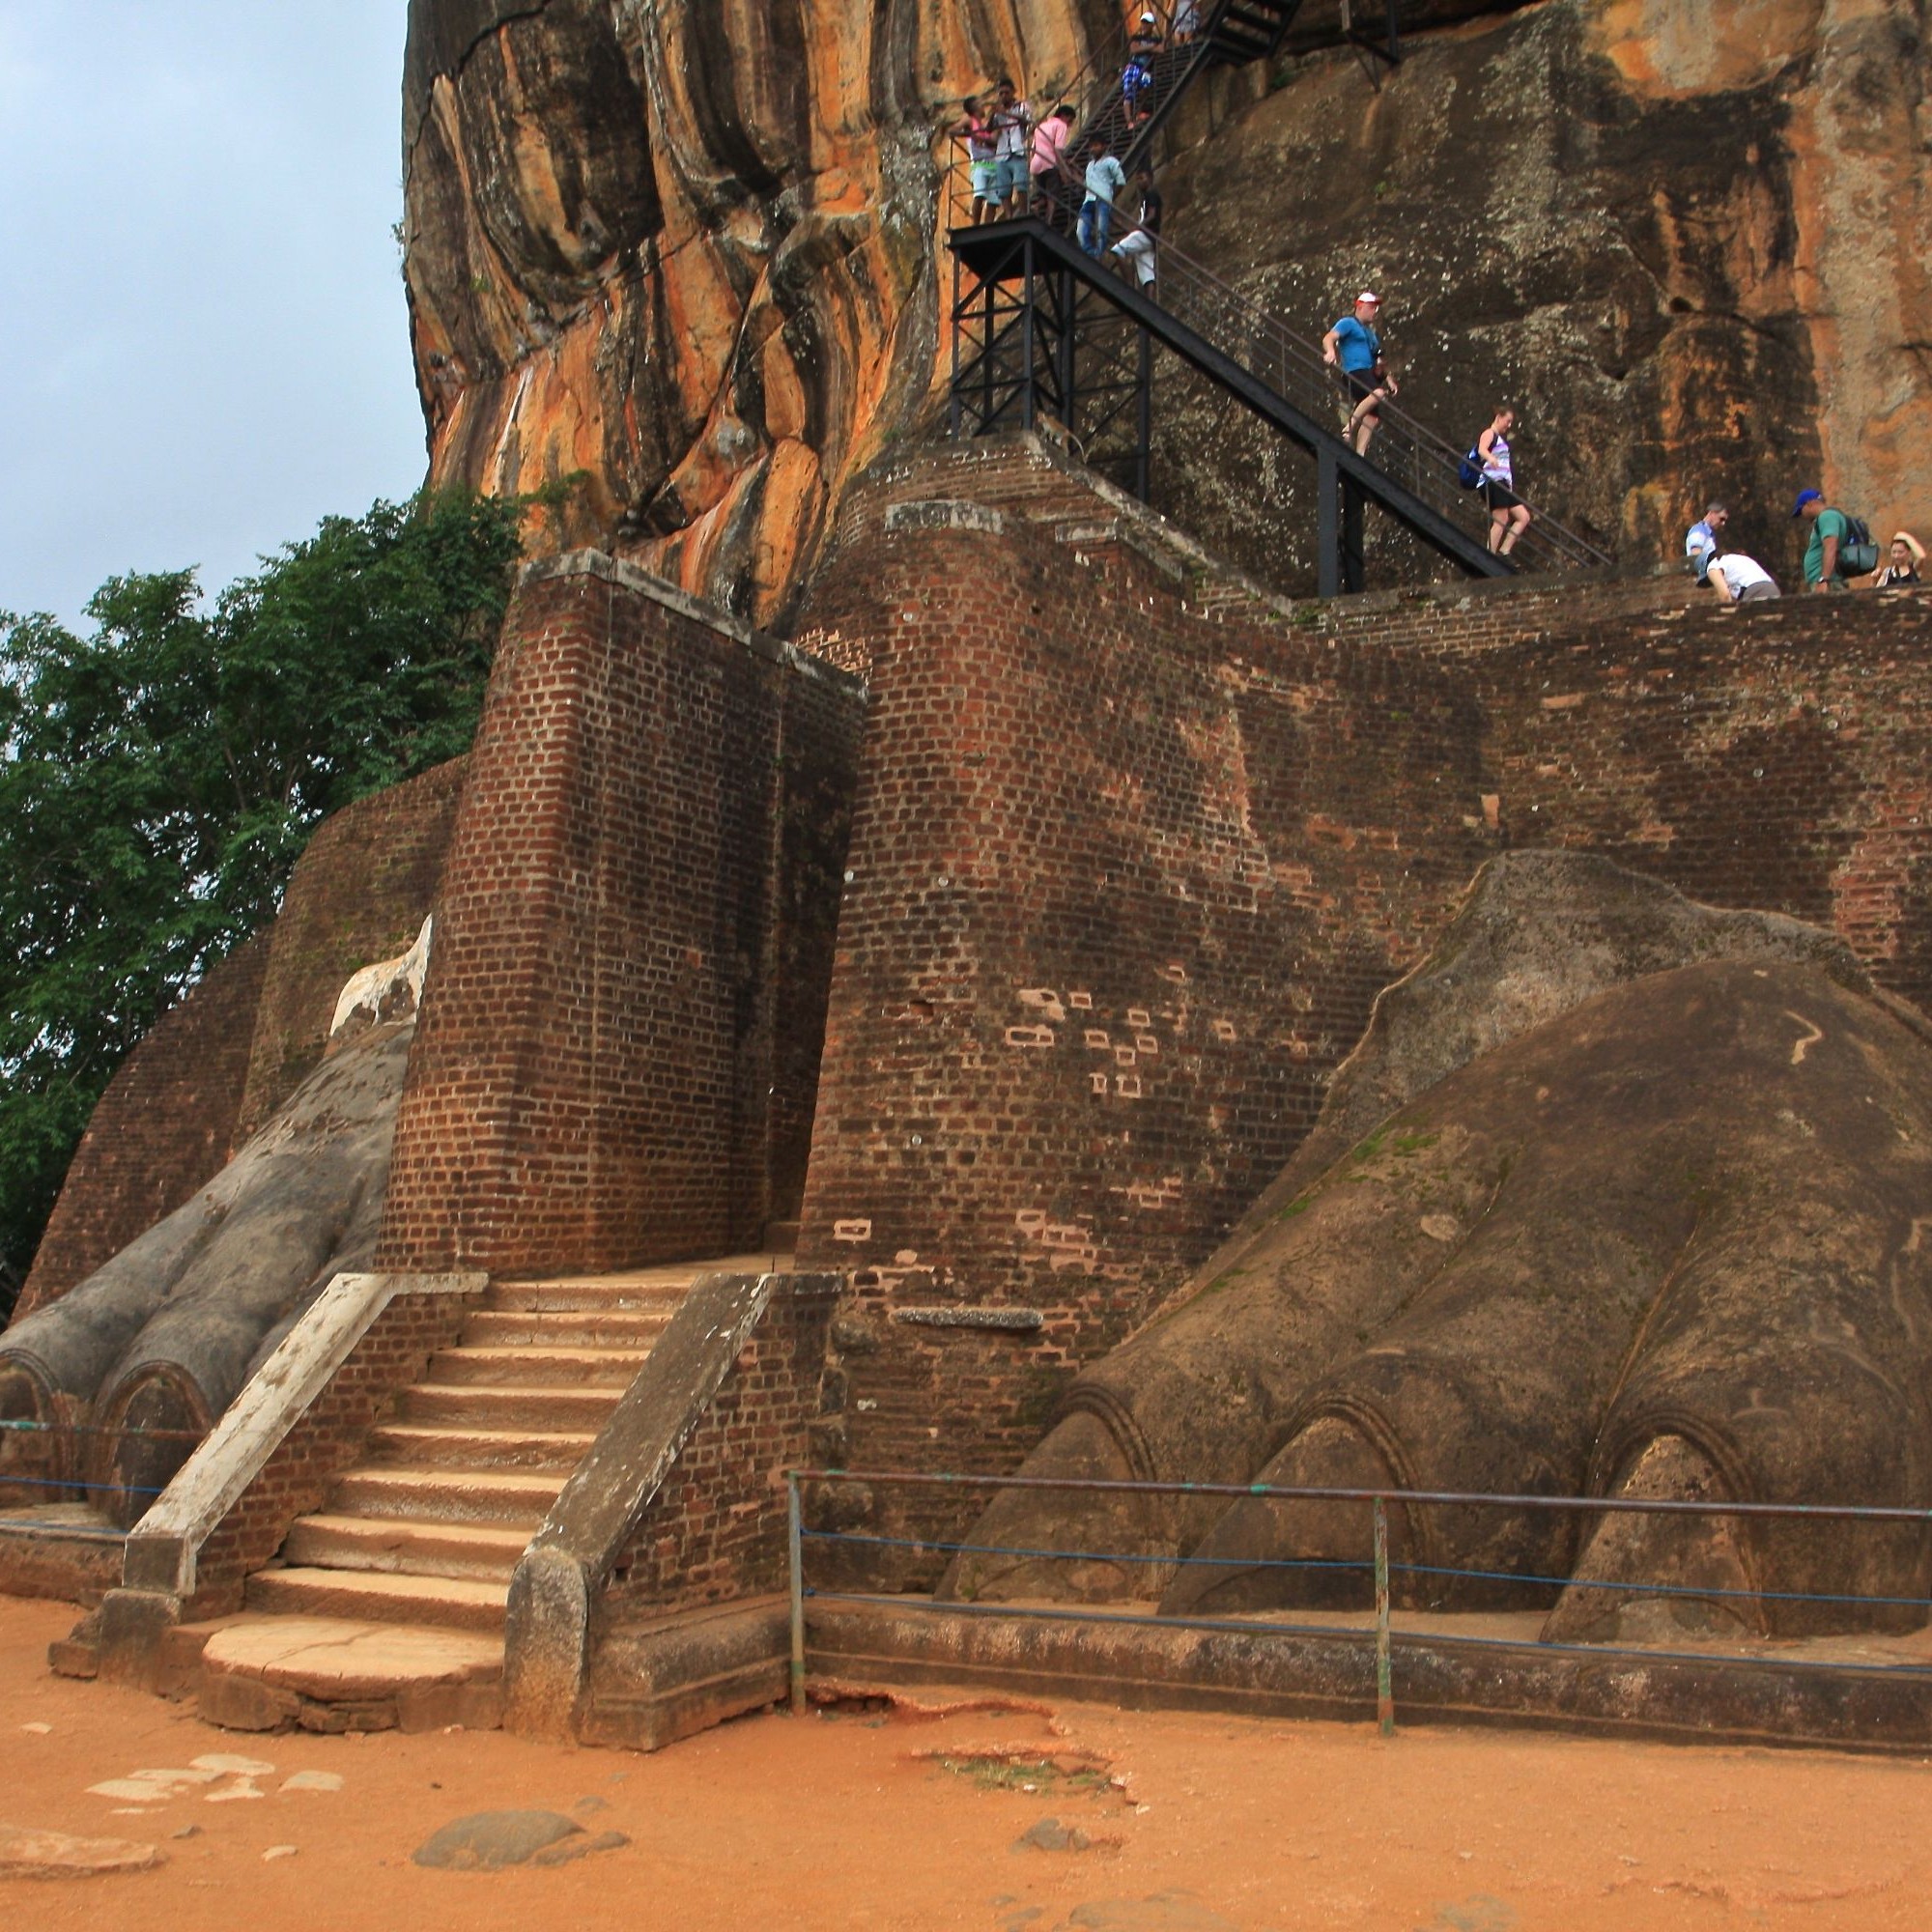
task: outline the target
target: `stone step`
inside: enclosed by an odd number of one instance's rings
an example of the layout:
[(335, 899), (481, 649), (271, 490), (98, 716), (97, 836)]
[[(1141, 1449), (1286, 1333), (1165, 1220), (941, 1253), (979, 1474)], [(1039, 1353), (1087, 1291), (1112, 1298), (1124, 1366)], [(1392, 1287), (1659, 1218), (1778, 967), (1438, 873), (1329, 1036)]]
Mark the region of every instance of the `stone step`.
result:
[(520, 1428), (497, 1429), (423, 1426), (401, 1422), (386, 1424), (371, 1432), (363, 1468), (386, 1464), (442, 1466), (473, 1472), (508, 1471), (569, 1473), (595, 1440), (594, 1431), (560, 1432)]
[(363, 1571), (480, 1581), (507, 1583), (529, 1540), (530, 1530), (518, 1526), (317, 1514), (297, 1520), (282, 1550), (282, 1561), (291, 1568)]
[(357, 1518), (406, 1519), (420, 1521), (491, 1524), (535, 1533), (561, 1491), (568, 1471), (473, 1470), (398, 1465), (374, 1468), (364, 1465), (342, 1476), (335, 1485), (328, 1503), (328, 1514)]
[(402, 1400), (400, 1420), (408, 1426), (490, 1432), (586, 1432), (593, 1435), (603, 1427), (624, 1392), (618, 1387), (424, 1383), (408, 1388)]
[(196, 1659), (192, 1687), (199, 1690), (198, 1715), (206, 1721), (253, 1733), (298, 1728), (322, 1735), (398, 1728), (406, 1732), (437, 1732), (454, 1724), (469, 1729), (490, 1729), (501, 1722), (502, 1634), (388, 1621), (371, 1622), (286, 1615), (242, 1615), (211, 1634)]
[(497, 1634), (503, 1629), (508, 1592), (507, 1581), (485, 1581), (298, 1567), (270, 1568), (252, 1576), (246, 1584), (245, 1606), (264, 1613), (386, 1622)]
[(426, 1380), (440, 1385), (483, 1385), (495, 1387), (562, 1387), (568, 1385), (621, 1390), (628, 1386), (648, 1357), (649, 1348), (567, 1348), (467, 1345), (440, 1351), (431, 1360)]
[(549, 1281), (494, 1281), (483, 1294), (481, 1305), (486, 1312), (530, 1311), (554, 1313), (577, 1312), (614, 1313), (637, 1312), (659, 1313), (668, 1317), (684, 1299), (696, 1277), (667, 1283), (632, 1277), (588, 1277)]
[(565, 1311), (479, 1309), (469, 1313), (464, 1320), (463, 1346), (496, 1350), (525, 1347), (587, 1350), (608, 1349), (614, 1353), (647, 1350), (668, 1324), (671, 1311)]

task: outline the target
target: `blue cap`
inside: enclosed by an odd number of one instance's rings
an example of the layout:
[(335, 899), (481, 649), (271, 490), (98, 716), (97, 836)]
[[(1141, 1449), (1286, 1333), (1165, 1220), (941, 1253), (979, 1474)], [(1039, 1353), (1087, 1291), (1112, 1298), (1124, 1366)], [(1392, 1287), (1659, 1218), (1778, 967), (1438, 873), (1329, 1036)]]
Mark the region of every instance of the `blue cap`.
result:
[(1802, 516), (1806, 506), (1811, 502), (1824, 500), (1822, 492), (1815, 489), (1805, 489), (1799, 494), (1792, 515), (1794, 520)]

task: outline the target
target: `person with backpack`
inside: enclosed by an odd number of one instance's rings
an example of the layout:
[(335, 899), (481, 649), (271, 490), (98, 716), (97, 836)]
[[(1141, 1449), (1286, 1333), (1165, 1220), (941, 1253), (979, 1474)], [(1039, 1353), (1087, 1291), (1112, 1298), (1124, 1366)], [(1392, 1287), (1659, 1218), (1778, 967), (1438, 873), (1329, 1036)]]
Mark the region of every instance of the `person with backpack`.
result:
[(1806, 488), (1798, 495), (1792, 518), (1808, 523), (1810, 531), (1803, 567), (1807, 591), (1826, 591), (1842, 586), (1847, 579), (1868, 575), (1878, 568), (1878, 554), (1862, 522), (1829, 504), (1821, 491)]
[(1477, 440), (1474, 455), (1481, 468), (1481, 496), (1492, 516), (1488, 546), (1492, 554), (1508, 556), (1533, 519), (1530, 509), (1514, 491), (1513, 457), (1507, 436), (1516, 423), (1513, 409), (1502, 407)]

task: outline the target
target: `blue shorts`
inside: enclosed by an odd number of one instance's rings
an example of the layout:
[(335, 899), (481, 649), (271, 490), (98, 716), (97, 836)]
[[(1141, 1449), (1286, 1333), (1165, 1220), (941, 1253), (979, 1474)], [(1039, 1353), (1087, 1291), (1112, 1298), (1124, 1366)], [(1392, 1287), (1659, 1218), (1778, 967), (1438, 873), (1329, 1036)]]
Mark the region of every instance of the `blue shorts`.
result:
[(1029, 185), (1028, 159), (1025, 156), (1009, 155), (1000, 158), (996, 165), (994, 199), (1003, 202), (1026, 190)]

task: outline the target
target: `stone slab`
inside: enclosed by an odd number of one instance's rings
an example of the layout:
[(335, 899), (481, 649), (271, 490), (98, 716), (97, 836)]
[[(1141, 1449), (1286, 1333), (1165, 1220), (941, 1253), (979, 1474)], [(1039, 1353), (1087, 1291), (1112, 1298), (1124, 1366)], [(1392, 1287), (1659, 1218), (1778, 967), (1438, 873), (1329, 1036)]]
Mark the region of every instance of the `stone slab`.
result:
[(164, 1862), (164, 1854), (155, 1845), (117, 1839), (87, 1839), (60, 1833), (0, 1824), (0, 1878), (72, 1879), (152, 1870)]
[(503, 1647), (499, 1637), (450, 1630), (294, 1616), (267, 1616), (235, 1622), (212, 1636), (201, 1654), (204, 1678), (233, 1675), (252, 1678), (272, 1689), (325, 1701), (373, 1701), (425, 1690), (494, 1682), (501, 1673)]

